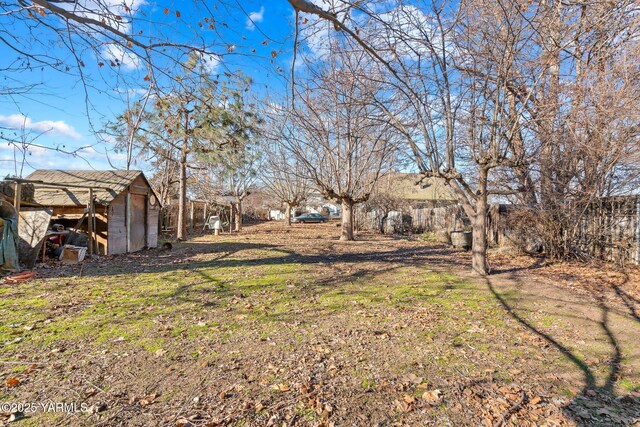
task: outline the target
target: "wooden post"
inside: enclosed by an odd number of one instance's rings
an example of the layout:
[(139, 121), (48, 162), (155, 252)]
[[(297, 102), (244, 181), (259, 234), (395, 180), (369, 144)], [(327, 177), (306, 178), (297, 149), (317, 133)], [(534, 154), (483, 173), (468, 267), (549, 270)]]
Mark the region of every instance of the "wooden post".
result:
[(94, 252), (94, 206), (93, 199), (94, 195), (92, 187), (89, 190), (88, 215), (88, 236), (89, 234), (88, 242), (88, 250), (90, 257)]
[(14, 207), (16, 211), (16, 228), (19, 220), (19, 215), (21, 207), (21, 183), (17, 182), (15, 183), (14, 200)]
[(148, 193), (145, 197), (144, 214), (144, 236), (145, 248), (148, 248), (149, 242), (149, 198)]
[(192, 200), (190, 203), (190, 233), (193, 234), (194, 224), (194, 212), (195, 208), (194, 207), (195, 204)]
[(129, 190), (127, 194), (125, 209), (125, 214), (126, 240), (126, 251), (128, 254), (131, 250), (131, 195)]

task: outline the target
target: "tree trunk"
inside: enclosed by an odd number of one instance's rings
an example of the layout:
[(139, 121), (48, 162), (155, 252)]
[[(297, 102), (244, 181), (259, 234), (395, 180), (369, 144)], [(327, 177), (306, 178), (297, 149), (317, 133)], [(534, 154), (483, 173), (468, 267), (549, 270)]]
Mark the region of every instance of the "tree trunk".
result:
[(342, 223), (340, 241), (350, 241), (354, 240), (353, 210), (353, 202), (350, 200), (343, 199), (341, 204), (342, 208), (342, 212), (341, 219)]
[(179, 202), (178, 209), (177, 240), (184, 240), (186, 235), (186, 184), (187, 178), (186, 173), (187, 165), (188, 143), (188, 128), (189, 113), (185, 110), (185, 124), (184, 135), (181, 150), (179, 181)]
[(229, 230), (230, 234), (232, 230), (232, 224), (235, 228), (235, 211), (236, 213), (235, 205), (234, 203), (230, 203), (229, 218)]
[(237, 200), (239, 201), (235, 204), (236, 208), (235, 225), (235, 230), (236, 232), (240, 232), (242, 227), (242, 200)]
[(287, 226), (291, 226), (292, 207), (289, 203), (286, 204), (285, 219)]
[(185, 223), (186, 215), (186, 163), (182, 161), (180, 166), (179, 185), (179, 192), (177, 230), (177, 234), (176, 238), (179, 240), (184, 240), (186, 233)]
[(379, 228), (380, 233), (383, 234), (385, 233), (385, 221), (387, 220), (389, 213), (390, 212), (385, 212), (381, 220)]
[(487, 188), (488, 170), (481, 168), (479, 173), (478, 182), (478, 196), (475, 208), (475, 214), (472, 220), (472, 267), (474, 271), (483, 276), (488, 275), (487, 248), (487, 208), (488, 204), (487, 199)]

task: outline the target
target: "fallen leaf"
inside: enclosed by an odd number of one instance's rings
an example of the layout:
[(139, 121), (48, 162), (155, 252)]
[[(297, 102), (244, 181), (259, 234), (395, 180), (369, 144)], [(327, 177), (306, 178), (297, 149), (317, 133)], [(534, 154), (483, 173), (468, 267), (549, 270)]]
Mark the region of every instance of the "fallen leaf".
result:
[(158, 393), (153, 393), (149, 395), (142, 398), (139, 403), (140, 403), (141, 406), (146, 406), (152, 404), (154, 401), (159, 395)]
[(412, 373), (409, 373), (405, 378), (407, 381), (415, 384), (419, 384), (423, 382), (423, 378), (419, 377)]
[(437, 405), (442, 399), (442, 392), (438, 389), (434, 389), (436, 390), (427, 391), (423, 393), (422, 397), (428, 404), (433, 405)]
[(6, 379), (6, 383), (7, 387), (12, 388), (17, 386), (22, 382), (17, 378), (13, 377)]
[(276, 384), (271, 387), (274, 390), (284, 392), (290, 391), (290, 387), (286, 384), (284, 383), (279, 383), (281, 384)]

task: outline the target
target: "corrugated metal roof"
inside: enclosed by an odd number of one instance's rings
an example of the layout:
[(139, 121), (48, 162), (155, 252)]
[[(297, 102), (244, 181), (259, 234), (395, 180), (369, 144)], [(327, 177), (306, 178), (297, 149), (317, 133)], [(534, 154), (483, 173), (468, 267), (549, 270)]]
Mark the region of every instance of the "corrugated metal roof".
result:
[[(34, 201), (40, 205), (51, 206), (80, 206), (88, 204), (89, 196), (89, 188), (93, 188), (97, 204), (108, 204), (131, 184), (143, 172), (128, 170), (85, 171), (67, 170), (36, 170), (25, 179), (32, 181), (40, 181), (61, 186), (57, 188), (35, 184)], [(64, 185), (87, 187), (85, 188), (69, 187), (65, 188)]]

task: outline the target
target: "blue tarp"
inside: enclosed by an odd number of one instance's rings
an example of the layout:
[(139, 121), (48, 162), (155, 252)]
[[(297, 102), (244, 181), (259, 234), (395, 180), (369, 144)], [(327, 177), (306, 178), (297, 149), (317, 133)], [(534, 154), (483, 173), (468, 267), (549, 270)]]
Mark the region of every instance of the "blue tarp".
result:
[(18, 254), (18, 241), (16, 237), (18, 236), (17, 223), (17, 218), (2, 218), (4, 221), (4, 226), (2, 235), (2, 239), (0, 242), (0, 267), (5, 270), (15, 271), (19, 271)]

